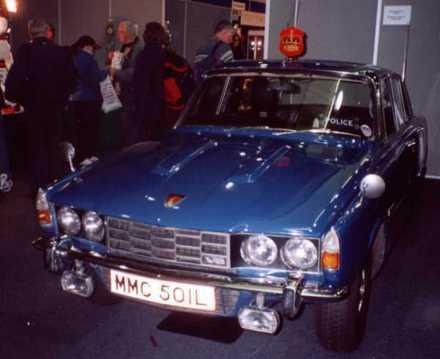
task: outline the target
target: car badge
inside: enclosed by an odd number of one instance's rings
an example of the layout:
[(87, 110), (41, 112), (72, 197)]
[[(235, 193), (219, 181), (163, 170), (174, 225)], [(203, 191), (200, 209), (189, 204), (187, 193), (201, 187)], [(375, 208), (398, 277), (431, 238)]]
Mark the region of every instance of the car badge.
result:
[(186, 198), (184, 195), (176, 194), (169, 194), (166, 199), (164, 205), (167, 208), (174, 208), (179, 204)]

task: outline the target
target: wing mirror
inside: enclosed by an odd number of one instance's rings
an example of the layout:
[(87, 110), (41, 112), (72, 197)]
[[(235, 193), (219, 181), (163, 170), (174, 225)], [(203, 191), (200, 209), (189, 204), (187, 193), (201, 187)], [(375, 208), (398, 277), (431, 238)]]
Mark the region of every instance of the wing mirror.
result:
[(65, 161), (69, 163), (69, 167), (71, 172), (75, 172), (76, 170), (73, 163), (73, 160), (75, 156), (75, 151), (76, 153), (74, 146), (69, 142), (63, 142), (60, 144), (64, 157)]
[(376, 199), (382, 196), (385, 191), (386, 186), (385, 182), (382, 177), (376, 174), (367, 174), (361, 181), (360, 186), (360, 190), (362, 195), (369, 199)]

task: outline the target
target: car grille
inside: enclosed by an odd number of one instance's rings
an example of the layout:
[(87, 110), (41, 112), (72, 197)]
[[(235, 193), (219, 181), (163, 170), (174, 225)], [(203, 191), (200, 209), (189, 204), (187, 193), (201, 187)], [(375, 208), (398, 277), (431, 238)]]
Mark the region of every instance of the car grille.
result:
[(147, 262), (162, 262), (191, 265), (210, 268), (230, 269), (230, 235), (222, 233), (180, 229), (147, 225), (119, 218), (107, 217), (107, 243), (110, 253), (115, 255)]

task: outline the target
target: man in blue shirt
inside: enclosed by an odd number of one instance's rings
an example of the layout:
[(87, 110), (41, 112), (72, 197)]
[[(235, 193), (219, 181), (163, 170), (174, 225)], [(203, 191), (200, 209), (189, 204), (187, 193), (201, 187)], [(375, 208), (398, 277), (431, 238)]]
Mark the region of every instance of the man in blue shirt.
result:
[(74, 142), (77, 149), (77, 157), (79, 162), (87, 158), (97, 155), (98, 136), (101, 116), (101, 110), (102, 98), (100, 88), (100, 82), (104, 80), (107, 75), (106, 71), (100, 70), (94, 56), (95, 50), (99, 48), (94, 39), (87, 35), (82, 35), (72, 47), (74, 55), (74, 62), (77, 72), (78, 77), (75, 91), (71, 97), (71, 105), (74, 122)]

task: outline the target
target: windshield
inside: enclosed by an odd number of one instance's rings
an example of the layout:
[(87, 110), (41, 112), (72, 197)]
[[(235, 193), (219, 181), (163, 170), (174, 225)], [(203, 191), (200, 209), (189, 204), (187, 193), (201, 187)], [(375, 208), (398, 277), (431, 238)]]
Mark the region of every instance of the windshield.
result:
[(332, 131), (368, 137), (373, 135), (374, 102), (373, 89), (368, 82), (310, 76), (281, 76), (271, 75), (264, 75), (216, 76), (207, 79), (183, 119), (182, 125), (218, 126), (240, 128), (262, 128), (303, 131), (316, 130)]

